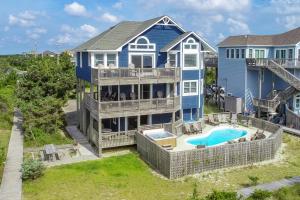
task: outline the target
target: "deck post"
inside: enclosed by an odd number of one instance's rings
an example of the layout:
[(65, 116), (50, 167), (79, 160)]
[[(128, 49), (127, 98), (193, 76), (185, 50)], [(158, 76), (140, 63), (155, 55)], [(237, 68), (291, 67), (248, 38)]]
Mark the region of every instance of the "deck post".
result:
[(98, 78), (98, 83), (97, 81), (98, 87), (98, 99), (97, 103), (98, 102), (97, 106), (98, 106), (98, 135), (99, 135), (98, 140), (98, 153), (99, 157), (102, 157), (102, 126), (101, 111), (100, 113), (101, 109), (101, 94), (100, 77), (100, 71), (98, 67), (98, 76), (97, 74)]
[(80, 127), (80, 115), (81, 117), (80, 113), (80, 109), (79, 105), (80, 107), (79, 98), (79, 80), (80, 79), (76, 78), (76, 101), (77, 115), (78, 124)]

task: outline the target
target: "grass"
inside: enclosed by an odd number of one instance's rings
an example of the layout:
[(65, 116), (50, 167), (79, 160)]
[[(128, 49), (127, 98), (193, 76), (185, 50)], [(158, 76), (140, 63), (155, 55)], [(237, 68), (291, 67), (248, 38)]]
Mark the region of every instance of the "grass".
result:
[(10, 136), (13, 117), (13, 109), (15, 97), (14, 96), (14, 86), (6, 86), (0, 88), (0, 102), (2, 106), (0, 106), (0, 149), (2, 149), (3, 147), (4, 153), (3, 151), (4, 155), (3, 161), (1, 158), (0, 161), (0, 183), (1, 183), (4, 166), (4, 162), (6, 157)]
[(204, 114), (216, 113), (220, 112), (220, 111), (216, 105), (214, 104), (205, 103), (204, 108)]
[(140, 159), (136, 153), (132, 153), (127, 155), (114, 157), (106, 158), (100, 160), (56, 167), (47, 169), (44, 176), (34, 181), (26, 181), (23, 185), (23, 194), (25, 200), (36, 200), (40, 199), (47, 200), (91, 199), (92, 200), (101, 199), (105, 200), (124, 199), (137, 200), (141, 199), (154, 200), (159, 199), (163, 200), (172, 199), (186, 199), (192, 192), (194, 183), (197, 182), (198, 190), (202, 197), (214, 189), (221, 190), (234, 191), (249, 184), (248, 176), (255, 176), (259, 177), (259, 183), (275, 181), (286, 177), (290, 177), (300, 175), (300, 139), (290, 135), (284, 135), (284, 141), (286, 145), (284, 152), (284, 159), (282, 162), (265, 165), (257, 165), (239, 168), (224, 170), (220, 170), (208, 173), (203, 173), (194, 177), (190, 176), (179, 180), (167, 180), (158, 176), (153, 174), (151, 169)]
[(272, 193), (272, 197), (269, 199), (274, 200), (300, 200), (300, 184), (297, 184), (289, 187), (285, 187), (278, 190)]

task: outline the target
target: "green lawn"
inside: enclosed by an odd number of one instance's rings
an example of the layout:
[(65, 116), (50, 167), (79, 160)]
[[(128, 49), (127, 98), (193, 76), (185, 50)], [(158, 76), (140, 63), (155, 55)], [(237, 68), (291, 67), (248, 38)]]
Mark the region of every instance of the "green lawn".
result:
[(14, 94), (14, 86), (6, 86), (4, 87), (0, 87), (0, 183), (1, 183), (4, 166), (4, 164), (7, 152), (8, 145), (10, 137), (12, 123), (13, 117)]
[(249, 184), (248, 175), (259, 176), (259, 182), (269, 182), (292, 176), (300, 175), (300, 139), (286, 134), (284, 137), (285, 146), (283, 156), (283, 162), (257, 166), (251, 166), (227, 170), (220, 170), (213, 172), (200, 174), (195, 178), (190, 176), (183, 179), (171, 181), (154, 174), (150, 168), (140, 159), (136, 153), (132, 153), (127, 155), (101, 159), (103, 160), (85, 162), (71, 165), (68, 165), (47, 169), (45, 175), (39, 179), (34, 181), (26, 181), (23, 185), (23, 194), (25, 200), (52, 200), (91, 199), (112, 200), (116, 199), (145, 200), (153, 200), (160, 199), (164, 200), (175, 199), (185, 199), (192, 193), (194, 181), (197, 182), (199, 192), (204, 195), (215, 189), (219, 190), (234, 191)]

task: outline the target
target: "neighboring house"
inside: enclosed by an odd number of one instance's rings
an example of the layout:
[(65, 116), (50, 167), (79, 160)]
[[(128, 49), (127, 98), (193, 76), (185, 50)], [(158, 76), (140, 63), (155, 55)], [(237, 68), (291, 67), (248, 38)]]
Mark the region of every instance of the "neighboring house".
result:
[(41, 52), (42, 56), (44, 56), (55, 57), (57, 54), (51, 51), (48, 50), (44, 51), (42, 54)]
[[(76, 56), (76, 73), (78, 80), (78, 107), (80, 119), (80, 128), (88, 137), (92, 144), (96, 145), (100, 155), (102, 148), (130, 145), (135, 143), (134, 134), (141, 126), (150, 125), (157, 125), (167, 123), (174, 125), (179, 123), (197, 120), (203, 117), (203, 56), (207, 53), (215, 50), (194, 32), (187, 32), (167, 16), (163, 16), (145, 21), (123, 21), (84, 43), (73, 50)], [(91, 84), (90, 89), (86, 89), (87, 83)]]
[(231, 36), (227, 38), (218, 45), (218, 54), (219, 58), (218, 65), (218, 84), (225, 88), (227, 94), (244, 98), (244, 111), (258, 111), (258, 115), (263, 114), (273, 115), (275, 111), (279, 112), (278, 107), (281, 103), (288, 102), (289, 107), (296, 113), (300, 113), (300, 27), (281, 34), (271, 35), (247, 35)]

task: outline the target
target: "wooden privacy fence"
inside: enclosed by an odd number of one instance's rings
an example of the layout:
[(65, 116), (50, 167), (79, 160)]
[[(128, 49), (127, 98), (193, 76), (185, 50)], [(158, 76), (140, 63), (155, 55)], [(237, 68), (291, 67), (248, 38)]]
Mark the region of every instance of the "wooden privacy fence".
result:
[(143, 159), (165, 176), (171, 179), (179, 178), (186, 175), (198, 173), (206, 171), (228, 167), (250, 164), (267, 160), (273, 159), (281, 144), (282, 138), (282, 129), (278, 126), (269, 122), (254, 118), (245, 117), (240, 115), (238, 115), (239, 120), (251, 120), (252, 126), (261, 129), (274, 133), (268, 138), (264, 139), (223, 145), (201, 149), (197, 149), (177, 151), (169, 151), (164, 149), (141, 134), (137, 133), (137, 149)]

